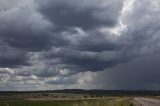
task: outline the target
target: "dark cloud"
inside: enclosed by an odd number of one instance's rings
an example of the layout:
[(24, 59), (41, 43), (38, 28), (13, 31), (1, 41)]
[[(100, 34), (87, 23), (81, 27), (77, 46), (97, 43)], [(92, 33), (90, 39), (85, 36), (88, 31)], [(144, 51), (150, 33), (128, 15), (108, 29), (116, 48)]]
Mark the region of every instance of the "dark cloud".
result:
[(75, 48), (78, 48), (79, 50), (86, 51), (100, 52), (105, 51), (112, 51), (116, 50), (118, 51), (122, 46), (118, 41), (117, 43), (115, 39), (115, 41), (111, 40), (113, 39), (107, 38), (108, 36), (101, 34), (103, 33), (97, 33), (96, 35), (96, 31), (95, 33), (92, 33), (88, 36), (87, 36), (80, 40), (78, 46), (77, 44)]
[[(63, 68), (69, 68), (70, 70), (79, 71), (79, 72), (84, 71), (99, 71), (105, 68), (114, 66), (115, 65), (119, 62), (115, 60), (118, 58), (118, 54), (117, 54), (113, 52), (105, 51), (107, 52), (103, 52), (97, 53), (99, 52), (84, 51), (80, 51), (69, 49), (59, 48), (58, 50), (54, 49), (53, 50), (49, 52), (44, 54), (45, 58), (49, 61), (48, 64), (52, 64), (51, 60), (54, 59), (58, 58), (60, 60), (56, 63), (53, 63), (53, 65), (57, 65), (61, 64)], [(105, 57), (105, 58), (103, 57), (104, 55)]]
[(86, 30), (87, 29), (92, 29), (105, 26), (109, 27), (114, 26), (117, 22), (117, 18), (118, 20), (119, 13), (122, 7), (122, 2), (118, 1), (112, 1), (114, 2), (109, 1), (105, 3), (107, 4), (105, 6), (103, 5), (105, 1), (99, 1), (98, 3), (98, 0), (89, 1), (85, 0), (81, 1), (81, 2), (77, 0), (71, 0), (67, 1), (63, 0), (57, 0), (51, 1), (53, 0), (47, 0), (46, 2), (40, 1), (40, 5), (39, 9), (41, 13), (45, 15), (47, 19), (51, 20), (58, 29), (66, 29), (72, 27), (79, 27)]
[[(46, 50), (46, 51), (55, 46), (58, 48), (64, 47), (72, 49), (66, 52), (71, 52), (75, 51), (81, 55), (79, 59), (73, 52), (72, 55), (64, 55), (60, 58), (57, 54), (55, 57), (59, 57), (61, 61), (61, 64), (65, 64), (69, 67), (76, 67), (78, 71), (81, 66), (83, 70), (100, 70), (108, 66), (110, 67), (116, 63), (113, 62), (99, 59), (96, 61), (92, 61), (98, 58), (96, 57), (91, 57), (85, 56), (80, 52), (87, 51), (99, 51), (112, 50), (117, 47), (117, 45), (103, 36), (104, 35), (95, 35), (91, 36), (90, 33), (85, 37), (77, 38), (77, 44), (68, 43), (73, 40), (67, 39), (66, 35), (71, 37), (67, 37), (69, 38), (73, 37), (68, 34), (76, 34), (78, 33), (70, 32), (73, 27), (80, 27), (83, 29), (94, 29), (95, 27), (106, 26), (114, 26), (117, 22), (120, 11), (122, 8), (122, 2), (116, 3), (118, 2), (110, 2), (112, 1), (106, 2), (105, 7), (102, 0), (98, 6), (97, 3), (98, 1), (89, 2), (85, 1), (77, 3), (75, 3), (79, 1), (74, 2), (56, 1), (52, 1), (48, 0), (47, 2), (38, 1), (39, 5), (39, 11), (42, 15), (37, 12), (33, 4), (31, 5), (32, 9), (26, 8), (21, 9), (21, 7), (16, 7), (17, 4), (11, 8), (7, 8), (7, 9), (0, 18), (2, 19), (1, 23), (0, 34), (1, 34), (0, 39), (12, 48), (19, 49), (25, 51), (25, 55), (30, 52), (38, 52)], [(54, 27), (58, 27), (61, 29), (60, 32), (55, 32)], [(44, 17), (53, 22), (49, 24), (49, 21), (46, 21)], [(18, 61), (23, 64), (23, 59)], [(10, 62), (15, 59), (11, 58)], [(28, 3), (30, 4), (33, 2), (29, 1)], [(65, 35), (64, 32), (69, 32)], [(100, 62), (101, 65), (96, 63)], [(110, 11), (114, 10), (114, 12)], [(23, 56), (21, 57), (27, 57)], [(107, 66), (104, 65), (107, 64)]]
[(28, 61), (28, 57), (29, 58), (26, 53), (26, 52), (16, 49), (10, 48), (5, 45), (2, 43), (0, 45), (0, 52), (1, 50), (0, 55), (0, 67), (3, 68), (3, 67), (10, 68), (8, 67), (13, 68), (21, 66), (28, 66), (30, 65)]
[(5, 42), (11, 47), (27, 50), (31, 51), (35, 51), (48, 50), (50, 48), (51, 44), (50, 37), (46, 34), (48, 33), (35, 32), (29, 29), (21, 28), (15, 28), (14, 30), (13, 26), (11, 29), (7, 28), (5, 28), (7, 29), (0, 32), (1, 36), (0, 36), (3, 41)]
[[(39, 85), (44, 89), (53, 88), (52, 84), (58, 86), (59, 88), (68, 84), (74, 88), (76, 84), (81, 85), (86, 84), (85, 87), (89, 86), (92, 87), (91, 85), (87, 85), (86, 83), (94, 83), (96, 86), (99, 82), (102, 82), (101, 88), (107, 88), (109, 84), (111, 88), (124, 88), (129, 89), (134, 88), (133, 85), (139, 86), (136, 89), (149, 88), (152, 86), (159, 88), (158, 71), (159, 55), (155, 55), (160, 52), (159, 34), (160, 34), (159, 28), (160, 28), (159, 22), (160, 16), (159, 5), (156, 4), (157, 0), (152, 1), (146, 0), (136, 1), (124, 0), (84, 0), (80, 1), (76, 0), (26, 0), (17, 0), (13, 1), (5, 0), (1, 0), (0, 3), (0, 79), (3, 85), (0, 89), (4, 89), (3, 86), (11, 86), (15, 84), (14, 88), (19, 87), (24, 90), (23, 84), (28, 84), (31, 88)], [(95, 73), (98, 75), (94, 80), (88, 76)], [(146, 56), (150, 56), (150, 58), (146, 60)], [(83, 80), (82, 76), (87, 75)], [(150, 80), (146, 79), (150, 76)], [(101, 75), (101, 71), (104, 71)], [(135, 80), (134, 77), (138, 77)], [(47, 88), (43, 88), (44, 85)], [(90, 72), (89, 74), (85, 72)]]
[[(22, 49), (30, 51), (38, 51), (48, 49), (51, 45), (51, 40), (50, 42), (51, 36), (49, 35), (49, 31), (45, 28), (49, 26), (48, 25), (47, 21), (43, 21), (43, 18), (35, 12), (33, 11), (35, 10), (29, 10), (28, 8), (24, 9), (25, 8), (21, 9), (20, 7), (14, 7), (16, 8), (12, 8), (4, 12), (0, 12), (2, 13), (0, 16), (1, 21), (0, 22), (0, 39), (11, 47), (16, 48)], [(37, 18), (38, 19), (34, 22), (35, 19), (33, 18)], [(40, 21), (41, 23), (38, 22)]]
[(97, 77), (97, 78), (94, 79), (98, 81), (96, 82), (95, 80), (95, 82), (100, 84), (100, 87), (108, 89), (119, 89), (128, 90), (126, 89), (133, 90), (139, 90), (137, 89), (143, 90), (147, 89), (147, 90), (151, 89), (154, 90), (158, 90), (160, 87), (159, 83), (160, 83), (159, 77), (158, 76), (160, 75), (159, 68), (159, 60), (160, 56), (156, 54), (154, 56), (152, 55), (144, 56), (146, 57), (137, 58), (127, 63), (124, 63), (120, 64), (113, 68), (107, 69), (104, 71), (99, 73)]

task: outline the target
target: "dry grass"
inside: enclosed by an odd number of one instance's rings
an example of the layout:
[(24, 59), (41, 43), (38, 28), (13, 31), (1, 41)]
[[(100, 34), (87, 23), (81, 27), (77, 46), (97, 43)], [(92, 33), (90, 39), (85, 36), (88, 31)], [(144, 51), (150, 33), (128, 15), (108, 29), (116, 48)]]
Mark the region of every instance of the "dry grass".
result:
[(20, 101), (10, 100), (2, 101), (0, 102), (0, 106), (132, 106), (130, 102), (130, 98), (108, 98), (106, 99), (95, 99), (79, 100), (62, 100), (46, 101), (30, 101), (26, 100)]

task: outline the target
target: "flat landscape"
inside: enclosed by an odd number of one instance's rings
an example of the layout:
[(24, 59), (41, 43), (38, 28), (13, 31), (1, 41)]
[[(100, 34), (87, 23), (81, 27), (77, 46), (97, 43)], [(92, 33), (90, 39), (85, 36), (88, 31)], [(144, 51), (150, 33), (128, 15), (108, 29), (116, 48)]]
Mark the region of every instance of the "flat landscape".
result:
[(155, 94), (159, 94), (159, 92), (147, 91), (113, 91), (93, 90), (61, 90), (59, 91), (50, 91), (22, 92), (0, 92), (0, 106), (159, 106), (159, 101), (160, 97), (157, 95)]
[(116, 98), (112, 98), (98, 99), (87, 99), (71, 100), (62, 100), (64, 99), (58, 100), (52, 100), (50, 99), (46, 100), (48, 99), (42, 100), (35, 100), (37, 101), (33, 100), (34, 101), (30, 100), (25, 100), (11, 99), (9, 100), (5, 99), (0, 101), (0, 106), (133, 106), (130, 101), (130, 98), (118, 98), (114, 97)]
[(160, 106), (160, 0), (0, 0), (0, 106)]
[(119, 94), (115, 95), (112, 91), (107, 91), (107, 95), (106, 92), (99, 90), (61, 90), (59, 91), (45, 91), (27, 92), (0, 92), (0, 106), (133, 106), (131, 101), (132, 99), (132, 97), (126, 96), (120, 96)]
[(63, 90), (43, 91), (20, 91), (22, 92), (14, 91), (7, 91), (5, 92), (1, 91), (0, 94), (0, 106), (160, 106), (160, 91), (135, 91), (115, 90), (92, 90), (74, 89), (67, 89)]

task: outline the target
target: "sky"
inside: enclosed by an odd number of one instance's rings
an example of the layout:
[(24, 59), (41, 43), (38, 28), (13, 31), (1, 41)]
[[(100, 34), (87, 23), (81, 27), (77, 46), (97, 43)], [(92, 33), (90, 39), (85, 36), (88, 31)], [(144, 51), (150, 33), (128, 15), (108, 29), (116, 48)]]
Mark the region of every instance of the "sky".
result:
[(160, 0), (0, 0), (0, 91), (20, 91), (43, 90), (68, 89), (95, 89), (118, 90), (160, 90), (160, 20)]

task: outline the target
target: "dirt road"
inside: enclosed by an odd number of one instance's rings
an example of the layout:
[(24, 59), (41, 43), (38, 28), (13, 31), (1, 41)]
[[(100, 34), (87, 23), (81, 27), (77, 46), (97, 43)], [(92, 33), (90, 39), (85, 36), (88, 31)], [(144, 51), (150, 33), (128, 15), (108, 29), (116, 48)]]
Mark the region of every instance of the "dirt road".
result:
[(141, 105), (139, 106), (160, 106), (160, 100), (151, 98), (135, 98), (133, 99)]

